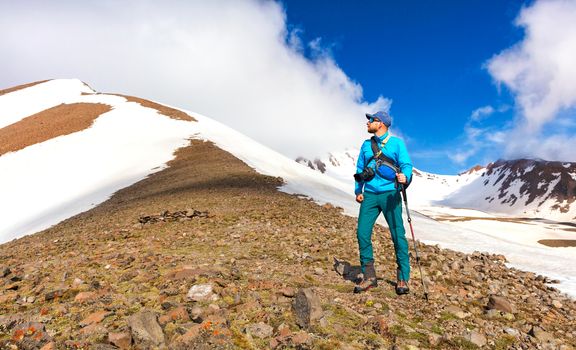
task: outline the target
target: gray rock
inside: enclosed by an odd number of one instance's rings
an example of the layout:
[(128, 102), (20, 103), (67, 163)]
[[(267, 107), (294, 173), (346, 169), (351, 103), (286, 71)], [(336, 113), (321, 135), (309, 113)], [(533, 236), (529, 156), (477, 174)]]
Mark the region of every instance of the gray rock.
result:
[(271, 337), (273, 333), (273, 327), (270, 326), (262, 322), (260, 322), (255, 324), (251, 324), (246, 327), (246, 332), (251, 335), (255, 337), (263, 339), (266, 338)]
[(529, 333), (529, 335), (530, 335), (542, 342), (545, 342), (550, 341), (554, 339), (554, 336), (550, 333), (545, 331), (541, 328), (536, 326), (533, 326)]
[(563, 305), (560, 301), (556, 300), (554, 300), (553, 299), (552, 304), (555, 308), (561, 309), (563, 306)]
[(3, 271), (0, 274), (1, 277), (3, 278), (7, 276), (12, 272), (10, 268), (8, 267), (0, 267), (0, 271)]
[(515, 313), (516, 311), (515, 309), (509, 301), (505, 298), (501, 296), (497, 296), (493, 295), (489, 297), (489, 300), (487, 306), (488, 309), (494, 309), (509, 313)]
[(517, 330), (513, 328), (505, 328), (504, 331), (507, 334), (515, 337), (519, 337), (520, 336), (520, 332)]
[(58, 290), (51, 291), (45, 294), (45, 301), (50, 301), (63, 296), (65, 292), (65, 290), (60, 289)]
[(453, 305), (451, 305), (447, 307), (446, 306), (445, 311), (453, 315), (460, 319), (463, 319), (469, 316), (471, 314), (464, 311), (457, 306)]
[(187, 294), (187, 298), (192, 301), (212, 301), (218, 298), (216, 296), (213, 292), (213, 287), (209, 284), (201, 284), (199, 285), (195, 285), (190, 288)]
[(128, 318), (128, 325), (130, 329), (132, 337), (136, 345), (142, 348), (150, 348), (163, 346), (165, 342), (164, 334), (157, 320), (157, 316), (154, 312), (145, 310), (137, 313)]
[(442, 336), (438, 334), (434, 333), (429, 333), (428, 336), (428, 341), (431, 346), (435, 347), (439, 345), (442, 340)]
[(196, 305), (192, 307), (191, 312), (191, 319), (195, 321), (197, 321), (197, 320), (201, 321), (204, 310), (200, 307), (200, 306)]
[(298, 290), (298, 291), (293, 302), (293, 310), (295, 314), (297, 324), (303, 328), (308, 328), (313, 321), (318, 320), (322, 317), (323, 313), (320, 301), (318, 297), (311, 288), (306, 288)]
[(487, 340), (485, 336), (475, 331), (469, 331), (471, 332), (467, 332), (464, 336), (465, 339), (471, 342), (479, 347), (482, 347), (487, 344)]

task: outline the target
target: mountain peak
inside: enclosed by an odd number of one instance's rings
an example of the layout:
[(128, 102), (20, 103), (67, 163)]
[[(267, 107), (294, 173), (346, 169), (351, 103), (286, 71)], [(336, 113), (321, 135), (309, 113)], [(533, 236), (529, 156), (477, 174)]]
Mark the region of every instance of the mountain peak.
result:
[(458, 174), (459, 175), (472, 174), (479, 171), (480, 170), (484, 169), (484, 167), (480, 165), (476, 165), (467, 170)]
[(484, 173), (473, 183), (452, 196), (442, 203), (446, 205), (461, 206), (491, 212), (512, 214), (521, 216), (542, 217), (562, 221), (571, 221), (576, 219), (576, 163), (523, 158), (523, 159), (506, 160), (500, 159), (493, 163), (488, 164)]

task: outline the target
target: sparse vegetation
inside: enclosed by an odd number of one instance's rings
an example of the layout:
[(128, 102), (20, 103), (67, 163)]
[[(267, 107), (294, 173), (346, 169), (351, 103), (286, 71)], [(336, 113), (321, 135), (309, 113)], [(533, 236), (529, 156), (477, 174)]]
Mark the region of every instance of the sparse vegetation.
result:
[[(129, 337), (131, 343), (137, 343), (128, 319), (148, 310), (155, 314), (165, 341), (171, 348), (228, 349), (373, 349), (412, 346), (443, 349), (474, 349), (480, 347), (464, 337), (470, 329), (475, 328), (480, 334), (504, 334), (503, 329), (514, 328), (521, 336), (500, 335), (488, 346), (496, 349), (534, 347), (547, 341), (528, 335), (533, 325), (540, 325), (553, 335), (555, 344), (576, 345), (574, 302), (562, 296), (533, 275), (507, 268), (499, 257), (476, 253), (468, 255), (425, 245), (421, 246), (421, 256), (430, 284), (430, 302), (425, 301), (417, 278), (411, 282), (411, 294), (400, 297), (394, 294), (395, 264), (388, 230), (378, 225), (374, 231), (376, 263), (381, 279), (379, 287), (361, 295), (352, 294), (353, 284), (332, 271), (333, 256), (356, 265), (355, 219), (342, 215), (340, 209), (329, 205), (319, 206), (312, 201), (277, 191), (282, 179), (259, 175), (237, 159), (208, 143), (193, 141), (190, 147), (180, 149), (169, 167), (118, 193), (98, 207), (69, 219), (47, 230), (0, 246), (0, 348), (34, 349), (52, 342), (57, 349), (91, 348), (96, 342), (119, 347), (121, 343), (108, 340), (111, 334)], [(322, 316), (306, 329), (298, 325), (292, 306), (296, 289), (312, 287), (322, 303)], [(482, 314), (495, 285), (516, 307), (513, 320)], [(196, 210), (209, 213), (205, 216), (140, 225), (140, 216)], [(193, 301), (186, 296), (190, 288), (197, 285), (210, 285), (215, 298)], [(16, 328), (31, 322), (38, 328), (45, 327), (47, 337), (37, 340)], [(444, 309), (454, 304), (469, 312), (463, 320)], [(104, 319), (92, 322), (89, 317), (104, 311)], [(550, 306), (554, 299), (561, 307)]]

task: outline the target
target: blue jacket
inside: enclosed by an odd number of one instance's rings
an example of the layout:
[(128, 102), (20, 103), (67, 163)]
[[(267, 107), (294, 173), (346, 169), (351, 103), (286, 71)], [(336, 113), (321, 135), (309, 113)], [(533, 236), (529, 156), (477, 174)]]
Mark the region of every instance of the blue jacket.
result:
[[(405, 145), (403, 141), (395, 136), (391, 136), (382, 150), (384, 155), (394, 160), (401, 171), (407, 178), (408, 183), (411, 180), (413, 167)], [(395, 182), (381, 178), (377, 174), (374, 178), (366, 183), (355, 182), (355, 195), (361, 194), (364, 191), (375, 193), (381, 193), (387, 191), (395, 190), (396, 186)], [(370, 139), (366, 139), (361, 147), (360, 152), (356, 165), (357, 167), (356, 173), (361, 173), (364, 169), (368, 160), (374, 155), (373, 153)], [(380, 137), (376, 136), (379, 145), (388, 136), (389, 132), (387, 132)], [(374, 169), (376, 165), (374, 159), (367, 165)]]

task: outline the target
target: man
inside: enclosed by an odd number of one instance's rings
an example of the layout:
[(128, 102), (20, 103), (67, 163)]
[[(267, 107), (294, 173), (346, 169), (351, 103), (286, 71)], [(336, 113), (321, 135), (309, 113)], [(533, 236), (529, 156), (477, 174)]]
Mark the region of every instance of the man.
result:
[[(355, 188), (356, 202), (361, 203), (358, 221), (357, 234), (363, 278), (356, 286), (353, 292), (358, 293), (363, 292), (377, 285), (371, 237), (373, 228), (379, 214), (383, 213), (389, 228), (395, 251), (397, 266), (397, 282), (395, 290), (398, 295), (409, 293), (408, 283), (410, 272), (408, 246), (402, 217), (401, 190), (400, 186), (405, 186), (411, 179), (413, 167), (404, 143), (401, 139), (390, 135), (389, 128), (393, 120), (387, 112), (380, 111), (373, 114), (367, 114), (367, 131), (374, 135), (371, 139), (365, 140), (361, 147), (360, 153), (357, 161), (357, 170)], [(377, 156), (381, 152), (384, 157), (380, 156), (380, 163), (376, 162), (374, 149)], [(389, 164), (382, 165), (382, 160)], [(366, 169), (373, 169), (373, 173)]]

